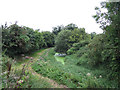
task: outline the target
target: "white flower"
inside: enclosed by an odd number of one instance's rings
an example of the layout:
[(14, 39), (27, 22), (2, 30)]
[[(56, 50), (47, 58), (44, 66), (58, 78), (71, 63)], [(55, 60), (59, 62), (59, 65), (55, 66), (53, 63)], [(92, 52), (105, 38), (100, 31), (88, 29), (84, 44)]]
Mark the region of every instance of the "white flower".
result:
[(101, 78), (103, 76), (100, 75), (99, 77)]
[(4, 71), (6, 72), (3, 72), (3, 74), (7, 74), (8, 71)]
[(87, 76), (90, 76), (92, 74), (88, 73), (87, 72)]
[(96, 79), (96, 75), (94, 78)]
[(2, 72), (1, 75), (4, 75)]
[(31, 61), (33, 58), (34, 57), (30, 57)]

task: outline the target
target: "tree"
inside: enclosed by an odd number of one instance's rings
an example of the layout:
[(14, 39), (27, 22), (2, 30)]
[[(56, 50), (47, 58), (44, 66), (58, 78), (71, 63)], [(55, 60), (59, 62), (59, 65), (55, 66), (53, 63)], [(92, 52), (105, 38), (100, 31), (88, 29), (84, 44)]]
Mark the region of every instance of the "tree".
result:
[(28, 50), (27, 48), (25, 51), (25, 48), (30, 39), (27, 35), (26, 36), (27, 30), (26, 29), (21, 27), (16, 24), (14, 24), (10, 26), (2, 29), (2, 38), (3, 46), (3, 50), (7, 49), (7, 52), (6, 53), (12, 56), (15, 54), (19, 54), (25, 52), (29, 51)]
[[(120, 2), (102, 2), (101, 4), (101, 8), (96, 7), (95, 9), (97, 10), (97, 14), (94, 16), (93, 17), (95, 18), (96, 22), (101, 24), (100, 28), (101, 27), (104, 31), (105, 36), (106, 34), (106, 38), (105, 38), (107, 42), (105, 46), (106, 49), (103, 51), (108, 54), (107, 56), (105, 55), (107, 57), (103, 57), (106, 62), (106, 60), (109, 56), (109, 67), (112, 72), (111, 75), (114, 79), (115, 76), (118, 80), (119, 79), (118, 76), (120, 76), (119, 74), (120, 72), (120, 64), (119, 66), (120, 60), (119, 61), (120, 57), (120, 25), (119, 27), (120, 21)], [(102, 9), (107, 9), (107, 12), (101, 12)], [(119, 82), (120, 84), (120, 79)]]
[(89, 65), (99, 67), (97, 66), (101, 65), (101, 62), (103, 65), (104, 59), (102, 62), (102, 53), (103, 55), (102, 51), (104, 50), (105, 41), (104, 43), (105, 39), (104, 40), (105, 35), (103, 34), (99, 34), (97, 35), (93, 38), (93, 39), (89, 45), (88, 43), (88, 49), (87, 54), (88, 52), (87, 56), (88, 54), (88, 58), (90, 58), (89, 63)]
[(62, 53), (66, 53), (67, 51), (70, 47), (69, 42), (69, 38), (71, 35), (71, 31), (65, 30), (64, 30), (60, 32), (57, 36), (55, 40), (55, 51)]
[(54, 46), (54, 34), (48, 31), (44, 31), (43, 33), (42, 31), (42, 35), (44, 40), (44, 47), (50, 47)]
[(61, 26), (53, 27), (52, 33), (55, 33), (53, 34), (58, 35), (59, 32), (63, 30), (64, 26), (63, 25), (59, 25)]
[(83, 40), (88, 39), (88, 34), (86, 33), (84, 28), (79, 28), (81, 29), (77, 28), (71, 31), (71, 37), (70, 35), (69, 39), (70, 37), (69, 42), (73, 44), (73, 43), (77, 43)]
[(14, 25), (10, 25), (9, 28), (7, 25), (3, 26), (1, 26), (2, 30), (2, 43), (3, 43), (2, 47), (3, 51), (6, 50), (6, 54), (10, 56), (11, 57), (13, 57), (17, 55), (30, 52), (34, 50), (37, 50), (43, 47), (44, 43), (44, 40), (42, 35), (38, 30), (34, 30), (31, 28), (23, 26), (19, 26), (16, 24), (12, 24)]
[(78, 29), (80, 28), (78, 28), (73, 29), (75, 30), (64, 30), (60, 32), (57, 36), (55, 40), (55, 46), (56, 44), (55, 50), (58, 52), (62, 53), (66, 53), (68, 49), (70, 49), (74, 43), (77, 43), (83, 40), (84, 40), (88, 39), (88, 35), (89, 34), (85, 33), (85, 29), (83, 28)]
[(95, 34), (97, 33), (93, 32), (89, 35), (91, 35), (91, 39), (92, 39), (97, 35)]
[(72, 24), (67, 24), (69, 25), (65, 26), (64, 30), (73, 30), (77, 28), (78, 28), (76, 24), (70, 23)]

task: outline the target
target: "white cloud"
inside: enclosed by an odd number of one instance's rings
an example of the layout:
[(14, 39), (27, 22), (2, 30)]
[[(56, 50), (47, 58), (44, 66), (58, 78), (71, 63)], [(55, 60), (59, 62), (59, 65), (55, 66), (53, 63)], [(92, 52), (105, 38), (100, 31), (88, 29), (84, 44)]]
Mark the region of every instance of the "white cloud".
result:
[(70, 23), (74, 23), (78, 25), (80, 27), (85, 27), (87, 32), (89, 33), (91, 32), (102, 33), (102, 31), (99, 27), (99, 26), (92, 17), (95, 13), (95, 9), (94, 11), (95, 6), (99, 6), (101, 1), (104, 1), (102, 0), (0, 0), (1, 5), (0, 6), (0, 12), (1, 10), (0, 19), (0, 24), (4, 24), (6, 22), (11, 23), (9, 22), (15, 23), (13, 22), (18, 21), (18, 24), (21, 25), (27, 26), (36, 29), (47, 30), (52, 31), (52, 27), (54, 27), (61, 24), (66, 25)]

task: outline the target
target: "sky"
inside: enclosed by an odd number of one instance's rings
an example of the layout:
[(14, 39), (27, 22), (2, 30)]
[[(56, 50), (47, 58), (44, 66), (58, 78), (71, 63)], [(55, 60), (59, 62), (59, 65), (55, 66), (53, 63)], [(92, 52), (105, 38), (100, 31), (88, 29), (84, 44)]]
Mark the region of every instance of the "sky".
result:
[(19, 26), (26, 26), (35, 29), (40, 29), (40, 31), (52, 31), (52, 27), (55, 27), (59, 25), (63, 25), (65, 26), (71, 23), (72, 23), (76, 24), (79, 28), (83, 28), (84, 27), (87, 33), (95, 32), (97, 33), (101, 33), (104, 31), (99, 28), (99, 24), (97, 24), (95, 20), (92, 16), (96, 14), (95, 7), (98, 6), (99, 8), (101, 2), (106, 0), (0, 0), (0, 21), (0, 25), (5, 24), (6, 21), (9, 24), (7, 25), (13, 24), (17, 21)]

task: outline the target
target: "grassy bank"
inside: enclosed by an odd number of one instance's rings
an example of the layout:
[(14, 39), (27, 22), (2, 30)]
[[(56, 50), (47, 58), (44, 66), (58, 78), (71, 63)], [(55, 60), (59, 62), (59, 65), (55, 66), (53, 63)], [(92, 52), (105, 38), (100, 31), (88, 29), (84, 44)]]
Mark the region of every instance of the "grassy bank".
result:
[[(53, 49), (53, 48), (48, 51), (49, 52), (44, 52), (44, 54), (34, 63), (32, 67), (37, 73), (41, 74), (46, 77), (50, 78), (54, 80), (60, 84), (63, 84), (69, 87), (70, 88), (112, 88), (116, 87), (116, 86), (115, 82), (107, 80), (105, 76), (103, 76), (107, 73), (103, 70), (94, 68), (95, 69), (87, 68), (86, 66), (82, 65), (77, 65), (78, 59), (80, 59), (75, 56), (76, 55), (66, 56), (64, 60), (65, 63), (63, 64), (55, 59), (54, 55), (55, 53)], [(84, 59), (83, 57), (80, 58)]]

